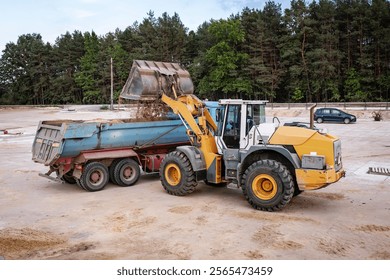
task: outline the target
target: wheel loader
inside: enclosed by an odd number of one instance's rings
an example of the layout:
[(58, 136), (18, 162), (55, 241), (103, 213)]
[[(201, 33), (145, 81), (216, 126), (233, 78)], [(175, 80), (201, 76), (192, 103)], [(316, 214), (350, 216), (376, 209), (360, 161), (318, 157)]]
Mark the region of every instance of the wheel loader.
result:
[(200, 180), (213, 185), (233, 183), (241, 188), (246, 199), (252, 207), (259, 210), (270, 211), (280, 210), (288, 204), (293, 196), (304, 190), (319, 189), (337, 181), (345, 175), (342, 164), (341, 153), (341, 141), (336, 137), (326, 133), (322, 133), (316, 129), (296, 126), (283, 126), (278, 123), (265, 123), (265, 111), (266, 101), (258, 100), (224, 99), (220, 100), (214, 121), (204, 102), (193, 94), (193, 85), (189, 73), (179, 63), (160, 62), (136, 60), (133, 64), (129, 77), (121, 93), (121, 98), (143, 101), (160, 100), (171, 108), (174, 113), (178, 114), (186, 127), (191, 145), (179, 146), (174, 151), (167, 154), (161, 164), (159, 172), (162, 185), (169, 194), (183, 196), (193, 192)]

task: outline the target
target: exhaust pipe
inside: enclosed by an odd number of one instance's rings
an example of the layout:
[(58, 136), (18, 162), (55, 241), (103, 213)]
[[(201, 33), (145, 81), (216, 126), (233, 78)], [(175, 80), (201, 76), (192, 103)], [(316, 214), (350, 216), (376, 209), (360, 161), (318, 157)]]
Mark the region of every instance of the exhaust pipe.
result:
[(316, 104), (312, 105), (309, 109), (310, 109), (310, 129), (313, 129), (314, 127), (314, 108), (318, 105)]

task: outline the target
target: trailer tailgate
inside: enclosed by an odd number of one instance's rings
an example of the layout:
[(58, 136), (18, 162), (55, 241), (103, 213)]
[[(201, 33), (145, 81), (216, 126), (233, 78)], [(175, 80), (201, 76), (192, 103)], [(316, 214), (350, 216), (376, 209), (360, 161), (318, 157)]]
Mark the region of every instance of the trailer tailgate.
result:
[(59, 123), (59, 125), (52, 124), (48, 124), (42, 121), (39, 124), (35, 138), (32, 148), (32, 157), (33, 161), (47, 165), (55, 162), (60, 156), (63, 147), (62, 142), (64, 134), (66, 123)]

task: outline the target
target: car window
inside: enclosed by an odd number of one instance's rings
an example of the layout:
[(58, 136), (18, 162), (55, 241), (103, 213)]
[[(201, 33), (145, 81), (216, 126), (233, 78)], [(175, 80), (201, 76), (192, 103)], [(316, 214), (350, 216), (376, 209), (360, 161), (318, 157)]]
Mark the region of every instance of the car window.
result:
[(328, 109), (323, 109), (322, 112), (324, 114), (330, 114), (330, 110)]
[(333, 109), (332, 112), (332, 114), (340, 114), (340, 111), (338, 110)]

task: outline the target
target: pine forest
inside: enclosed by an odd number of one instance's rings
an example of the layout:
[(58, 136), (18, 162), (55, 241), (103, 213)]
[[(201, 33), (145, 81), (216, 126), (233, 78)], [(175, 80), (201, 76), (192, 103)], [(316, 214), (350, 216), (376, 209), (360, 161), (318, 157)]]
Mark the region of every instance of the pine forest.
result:
[(225, 19), (211, 20), (200, 25), (196, 31), (190, 31), (182, 22), (178, 13), (157, 15), (152, 10), (139, 22), (133, 22), (124, 30), (117, 29), (104, 35), (97, 34), (93, 31), (83, 33), (76, 30), (59, 35), (54, 43), (44, 42), (40, 34), (24, 34), (19, 36), (17, 42), (8, 42), (0, 57), (0, 104), (42, 105), (55, 104), (107, 104), (110, 100), (110, 60), (113, 59), (115, 99), (116, 100), (127, 78), (134, 59), (182, 63), (190, 72), (195, 86), (195, 94), (202, 98), (217, 100), (222, 98), (264, 99), (274, 102), (331, 102), (390, 101), (390, 2), (385, 0), (322, 0), (309, 2), (300, 0), (292, 0), (288, 9), (282, 10), (280, 4), (269, 0), (262, 9), (246, 9)]

